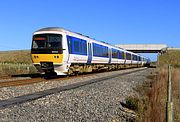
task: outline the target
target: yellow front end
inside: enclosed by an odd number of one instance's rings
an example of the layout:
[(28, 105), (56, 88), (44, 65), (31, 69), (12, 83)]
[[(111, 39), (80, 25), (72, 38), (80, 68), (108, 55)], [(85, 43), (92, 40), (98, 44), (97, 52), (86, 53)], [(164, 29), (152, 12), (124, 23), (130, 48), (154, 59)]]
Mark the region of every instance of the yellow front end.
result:
[(62, 66), (63, 56), (63, 54), (31, 54), (32, 61), (37, 70), (42, 73), (44, 72), (47, 73), (51, 73), (53, 72), (59, 74), (56, 72), (60, 72), (58, 71), (62, 69), (58, 69)]
[(63, 54), (31, 54), (32, 62), (35, 64), (40, 64), (42, 62), (53, 62), (53, 64), (62, 64), (63, 56)]

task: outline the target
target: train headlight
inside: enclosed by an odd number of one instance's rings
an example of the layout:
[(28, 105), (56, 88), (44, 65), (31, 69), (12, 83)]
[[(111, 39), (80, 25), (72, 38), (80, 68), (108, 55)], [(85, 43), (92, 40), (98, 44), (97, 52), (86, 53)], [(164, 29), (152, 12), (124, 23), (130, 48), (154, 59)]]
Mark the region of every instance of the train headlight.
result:
[(34, 56), (34, 58), (39, 58), (39, 56)]
[(59, 58), (59, 56), (54, 56), (54, 58)]

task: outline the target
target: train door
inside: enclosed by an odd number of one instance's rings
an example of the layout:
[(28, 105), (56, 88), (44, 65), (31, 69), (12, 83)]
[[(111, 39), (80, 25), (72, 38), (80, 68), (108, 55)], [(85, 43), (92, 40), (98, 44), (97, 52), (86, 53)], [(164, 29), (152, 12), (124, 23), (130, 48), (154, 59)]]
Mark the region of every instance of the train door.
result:
[(110, 48), (108, 48), (109, 56), (109, 62), (108, 62), (110, 65), (112, 58), (112, 49)]
[(70, 60), (71, 49), (72, 51), (71, 47), (72, 49), (71, 41), (71, 37), (67, 35), (67, 45), (68, 51), (67, 49), (68, 53), (66, 53), (67, 59), (67, 63), (68, 63), (72, 62)]
[(92, 44), (90, 43), (88, 43), (88, 59), (87, 64), (91, 64), (92, 58)]
[(127, 57), (126, 52), (123, 53), (124, 61), (124, 66), (126, 63)]

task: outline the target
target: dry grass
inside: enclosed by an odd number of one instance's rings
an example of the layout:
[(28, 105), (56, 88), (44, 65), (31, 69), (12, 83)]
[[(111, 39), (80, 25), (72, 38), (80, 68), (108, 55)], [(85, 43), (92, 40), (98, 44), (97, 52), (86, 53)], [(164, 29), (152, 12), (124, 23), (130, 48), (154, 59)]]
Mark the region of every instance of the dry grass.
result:
[(159, 57), (159, 65), (160, 67), (164, 65), (171, 64), (173, 66), (178, 68), (179, 67), (180, 69), (180, 50), (168, 50), (168, 52), (160, 56)]
[(145, 113), (145, 120), (143, 121), (150, 122), (163, 122), (165, 121), (166, 109), (166, 90), (167, 72), (166, 68), (162, 67), (164, 68), (160, 68), (159, 71), (158, 76), (153, 80), (155, 80), (152, 85), (152, 87), (149, 91), (148, 93), (149, 101), (149, 105), (147, 111)]
[(148, 97), (148, 99), (145, 99), (145, 100), (149, 101), (145, 103), (141, 102), (143, 104), (140, 106), (147, 106), (147, 108), (145, 111), (143, 107), (144, 112), (140, 115), (140, 116), (137, 121), (154, 122), (164, 122), (166, 119), (166, 106), (167, 96), (167, 92), (168, 68), (168, 64), (171, 64), (174, 68), (172, 72), (172, 76), (173, 80), (172, 85), (173, 96), (174, 112), (174, 120), (175, 122), (179, 122), (180, 120), (180, 51), (172, 50), (171, 52), (171, 50), (167, 52), (167, 53), (160, 56), (159, 55), (158, 70), (157, 68), (158, 74), (156, 78), (155, 76), (153, 80), (152, 81), (152, 86), (148, 91), (148, 87), (146, 88), (141, 88), (140, 92), (145, 91), (146, 91), (146, 94), (141, 96), (143, 97), (140, 99)]
[(173, 80), (172, 85), (173, 96), (174, 112), (174, 120), (178, 122), (180, 121), (180, 80), (180, 69), (178, 69), (180, 66), (180, 51), (178, 51), (172, 50), (174, 51), (169, 51), (165, 54), (164, 54), (159, 57), (158, 68), (158, 76), (155, 78), (151, 88), (148, 93), (149, 101), (149, 105), (147, 109), (144, 114), (144, 118), (143, 121), (152, 122), (164, 122), (166, 119), (166, 107), (167, 95), (167, 91), (168, 69), (168, 64), (171, 64), (174, 68), (172, 72), (172, 76)]
[(30, 50), (20, 50), (18, 51), (6, 51), (0, 52), (0, 63), (13, 63), (18, 64), (16, 63), (30, 64), (32, 63), (30, 55)]
[(173, 93), (172, 94), (173, 98), (174, 110), (174, 118), (175, 122), (180, 122), (180, 69), (177, 69), (177, 68), (173, 70), (173, 74), (172, 85), (172, 89)]
[(169, 51), (165, 54), (164, 54), (159, 57), (159, 67), (161, 67), (168, 64), (170, 64), (175, 68), (172, 71), (172, 90), (173, 94), (172, 98), (173, 96), (174, 112), (174, 120), (178, 122), (180, 121), (180, 68), (179, 70), (180, 66), (180, 50), (171, 50)]
[(28, 74), (37, 73), (37, 71), (33, 65), (29, 64), (21, 64), (7, 63), (0, 63), (0, 76), (7, 76), (21, 74)]
[(28, 50), (20, 50), (18, 51), (6, 51), (0, 52), (0, 76), (14, 75), (19, 74), (38, 73), (37, 72), (37, 71), (33, 65), (32, 64), (32, 63), (30, 55), (30, 51)]
[(138, 110), (137, 112), (139, 116), (138, 115), (137, 121), (144, 122), (163, 122), (165, 121), (166, 109), (166, 88), (167, 72), (166, 68), (159, 68), (161, 69), (156, 69), (158, 70), (158, 74), (156, 75), (151, 75), (147, 77), (148, 79), (149, 77), (150, 81), (146, 81), (142, 86), (138, 86), (136, 89), (137, 92), (139, 92), (140, 96), (138, 104)]

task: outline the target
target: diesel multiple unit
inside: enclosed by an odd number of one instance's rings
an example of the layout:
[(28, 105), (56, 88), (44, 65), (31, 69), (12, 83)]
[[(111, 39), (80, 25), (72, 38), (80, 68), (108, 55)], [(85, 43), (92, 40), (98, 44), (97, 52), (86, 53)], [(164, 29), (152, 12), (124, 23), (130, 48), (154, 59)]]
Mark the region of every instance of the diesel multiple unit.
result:
[(48, 28), (44, 28), (34, 32), (32, 42), (31, 57), (34, 65), (39, 72), (47, 74), (67, 75), (76, 74), (87, 72), (91, 72), (95, 71), (104, 70), (106, 71), (119, 69), (129, 67), (133, 67), (144, 66), (149, 63), (149, 59), (145, 57), (125, 50), (103, 42), (92, 39), (79, 33), (77, 33), (61, 28), (53, 27)]

